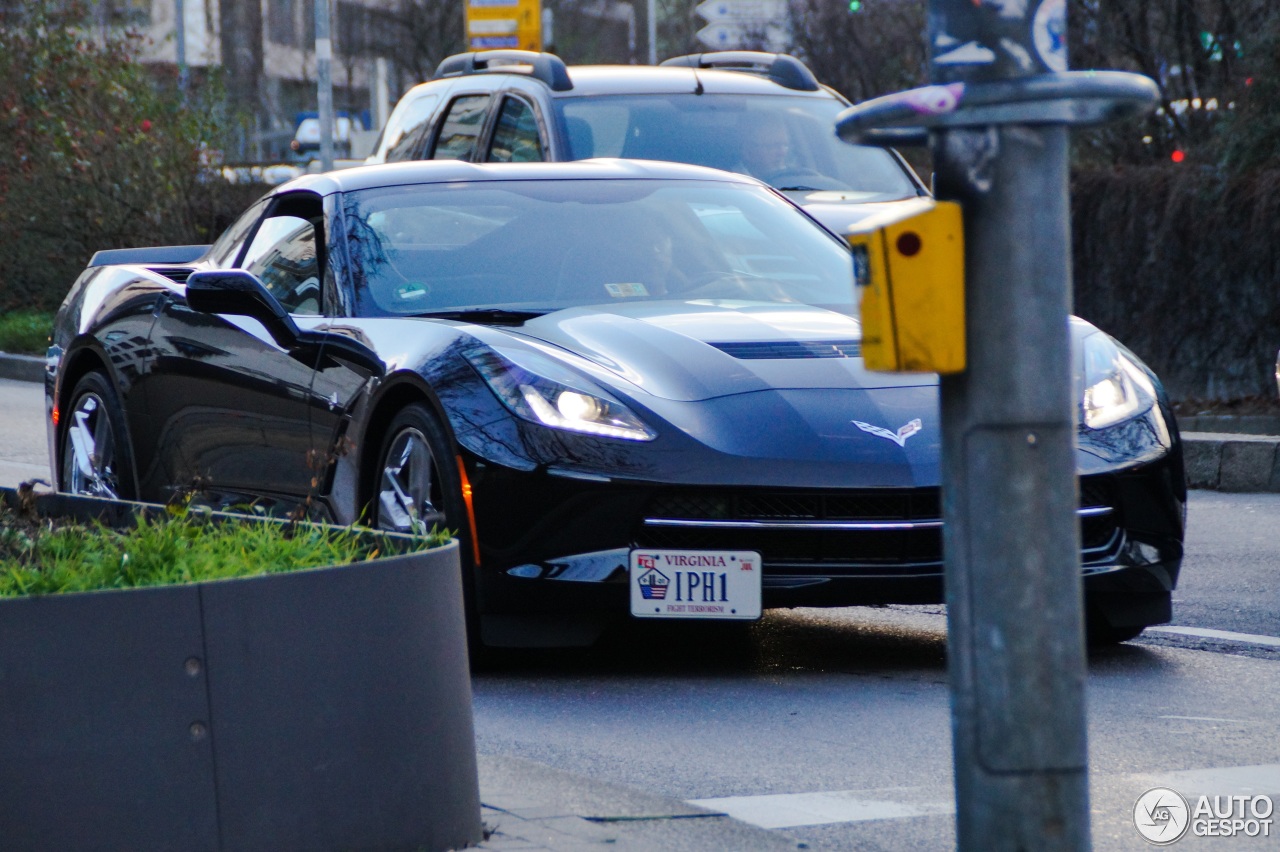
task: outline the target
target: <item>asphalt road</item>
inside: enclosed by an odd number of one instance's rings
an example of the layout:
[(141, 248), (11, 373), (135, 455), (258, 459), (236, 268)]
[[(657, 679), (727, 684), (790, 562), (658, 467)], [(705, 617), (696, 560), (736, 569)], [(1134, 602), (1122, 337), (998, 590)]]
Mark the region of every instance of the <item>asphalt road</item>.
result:
[(34, 478), (49, 479), (49, 461), (45, 423), (43, 385), (0, 378), (0, 485), (12, 487), (23, 481)]
[[(780, 833), (814, 849), (920, 850), (954, 848), (944, 609), (936, 606), (771, 612), (748, 633), (637, 624), (621, 630), (590, 651), (516, 656), (473, 678), (478, 747), (482, 753), (533, 760), (590, 781), (608, 782), (697, 803)], [(1147, 788), (1167, 784), (1185, 795), (1280, 794), (1280, 542), (1280, 496), (1192, 492), (1186, 558), (1171, 627), (1152, 630), (1135, 642), (1091, 656), (1088, 684), (1092, 824), (1095, 849), (1148, 849), (1132, 825), (1134, 802)], [(0, 486), (48, 474), (40, 386), (0, 380)], [(1267, 839), (1185, 837), (1178, 849), (1280, 849), (1280, 831)]]

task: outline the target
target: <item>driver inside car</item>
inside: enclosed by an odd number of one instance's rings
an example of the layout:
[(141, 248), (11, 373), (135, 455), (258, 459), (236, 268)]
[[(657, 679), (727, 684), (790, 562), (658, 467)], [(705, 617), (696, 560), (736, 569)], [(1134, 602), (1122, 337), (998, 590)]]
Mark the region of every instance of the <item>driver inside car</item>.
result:
[(790, 134), (785, 125), (777, 116), (765, 112), (743, 120), (740, 136), (739, 163), (735, 170), (768, 182), (773, 178), (788, 171), (791, 146)]

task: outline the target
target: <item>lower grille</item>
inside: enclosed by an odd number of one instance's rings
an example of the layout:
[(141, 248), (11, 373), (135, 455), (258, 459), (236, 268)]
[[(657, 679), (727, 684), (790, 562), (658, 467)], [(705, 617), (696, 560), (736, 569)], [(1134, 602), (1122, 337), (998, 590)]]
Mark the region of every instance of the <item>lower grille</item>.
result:
[[(764, 566), (771, 574), (860, 574), (872, 569), (878, 574), (919, 574), (924, 567), (934, 574), (942, 565), (942, 542), (940, 490), (935, 488), (834, 491), (742, 490), (665, 490), (654, 497), (646, 510), (646, 521), (635, 537), (639, 546), (672, 549), (753, 550), (761, 553)], [(1081, 480), (1082, 561), (1087, 565), (1113, 559), (1123, 540), (1118, 527), (1110, 483), (1104, 480)]]

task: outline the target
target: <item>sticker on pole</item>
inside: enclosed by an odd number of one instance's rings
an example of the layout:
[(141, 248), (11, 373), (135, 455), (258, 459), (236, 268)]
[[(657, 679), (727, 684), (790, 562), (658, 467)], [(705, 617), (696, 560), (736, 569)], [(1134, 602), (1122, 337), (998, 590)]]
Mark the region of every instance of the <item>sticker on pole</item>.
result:
[(1043, 0), (1035, 14), (1033, 22), (1033, 40), (1038, 54), (1046, 67), (1053, 72), (1065, 72), (1068, 67), (1066, 43), (1066, 17), (1065, 0)]
[(754, 620), (761, 616), (761, 562), (759, 553), (745, 551), (658, 550), (638, 549), (630, 553), (630, 607), (633, 616), (643, 618)]

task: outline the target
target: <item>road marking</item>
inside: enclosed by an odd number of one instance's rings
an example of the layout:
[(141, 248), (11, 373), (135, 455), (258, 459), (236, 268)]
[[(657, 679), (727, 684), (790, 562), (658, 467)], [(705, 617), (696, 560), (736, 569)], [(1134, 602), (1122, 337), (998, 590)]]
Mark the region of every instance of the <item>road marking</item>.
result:
[(1280, 647), (1280, 638), (1269, 636), (1201, 628), (1187, 627), (1158, 626), (1147, 628), (1147, 632), (1152, 633), (1173, 634), (1225, 641), (1261, 645), (1275, 647)]
[(1211, 795), (1252, 795), (1268, 793), (1280, 793), (1280, 764), (1215, 768), (1132, 775), (1128, 777), (1153, 785), (1169, 787), (1183, 794), (1192, 793)]
[(1187, 716), (1175, 715), (1162, 715), (1157, 718), (1171, 720), (1181, 720), (1198, 721), (1215, 722), (1239, 724), (1245, 724), (1247, 720), (1243, 720), (1209, 717)]
[[(725, 797), (688, 800), (688, 804), (710, 810), (765, 829), (777, 829), (954, 814), (955, 806), (950, 789), (904, 787), (875, 789)], [(1094, 775), (1095, 780), (1105, 777), (1133, 782), (1146, 787), (1168, 787), (1186, 795), (1280, 795), (1280, 763), (1106, 776)], [(1194, 717), (1160, 717), (1165, 718), (1198, 718)]]
[(886, 797), (895, 792), (907, 792), (913, 788), (883, 790), (860, 790), (728, 797), (690, 800), (689, 804), (726, 813), (734, 819), (768, 829), (772, 829), (950, 814), (954, 813), (954, 802), (949, 799), (944, 801), (932, 800), (925, 794), (918, 798), (910, 796)]

